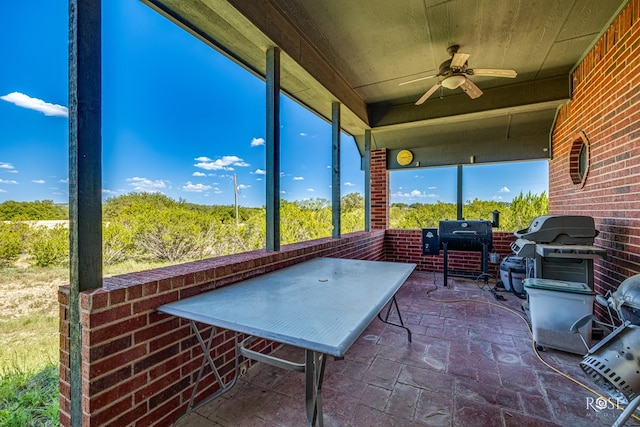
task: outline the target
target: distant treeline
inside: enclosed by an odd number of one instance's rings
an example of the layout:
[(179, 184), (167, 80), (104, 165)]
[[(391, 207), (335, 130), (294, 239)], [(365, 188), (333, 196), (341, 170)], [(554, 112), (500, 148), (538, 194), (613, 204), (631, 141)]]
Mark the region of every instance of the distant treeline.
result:
[[(177, 201), (159, 193), (132, 193), (107, 199), (103, 205), (103, 257), (105, 264), (114, 264), (126, 261), (160, 261), (179, 262), (243, 252), (264, 247), (266, 238), (265, 208), (239, 207), (237, 219), (234, 206), (217, 205), (209, 206), (193, 204), (181, 199)], [(61, 226), (50, 228), (35, 226), (24, 221), (68, 219), (68, 208), (49, 201), (30, 202), (3, 202), (0, 207), (0, 245), (0, 264), (11, 264), (24, 254), (33, 265), (42, 266), (68, 263), (68, 228)], [(280, 242), (286, 244), (332, 236), (332, 210), (329, 200), (319, 198), (291, 202), (281, 201)], [(512, 231), (527, 227), (533, 218), (547, 213), (548, 201), (546, 194), (537, 195), (519, 194), (511, 203), (478, 200), (468, 201), (463, 207), (463, 218), (468, 219), (482, 219), (491, 220), (493, 211), (500, 211), (500, 230)], [(414, 229), (438, 226), (439, 220), (457, 218), (456, 204), (438, 202), (434, 204), (393, 204), (390, 208), (390, 227)], [(359, 193), (350, 193), (341, 198), (341, 234), (364, 230), (364, 199)]]
[[(525, 194), (521, 193), (510, 202), (489, 201), (474, 199), (463, 204), (462, 217), (468, 220), (492, 220), (493, 211), (499, 211), (499, 230), (506, 231), (515, 231), (528, 227), (533, 218), (548, 214), (548, 198), (545, 192), (539, 195), (530, 193)], [(390, 224), (391, 228), (417, 229), (438, 226), (440, 220), (457, 220), (457, 204), (440, 202), (432, 204), (392, 204), (390, 211)]]
[(68, 220), (68, 205), (55, 204), (50, 200), (44, 200), (42, 201), (25, 202), (7, 201), (0, 203), (0, 221), (42, 220)]

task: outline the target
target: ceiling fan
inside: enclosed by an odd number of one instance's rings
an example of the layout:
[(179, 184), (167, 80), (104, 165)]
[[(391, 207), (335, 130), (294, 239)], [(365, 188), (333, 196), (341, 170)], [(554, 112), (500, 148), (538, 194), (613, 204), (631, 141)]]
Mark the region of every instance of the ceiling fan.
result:
[(452, 57), (439, 65), (439, 74), (419, 78), (401, 83), (398, 85), (405, 85), (428, 79), (435, 77), (443, 77), (418, 99), (415, 105), (422, 105), (440, 86), (450, 89), (461, 88), (470, 98), (475, 99), (484, 93), (466, 76), (484, 76), (514, 78), (518, 75), (515, 70), (505, 69), (469, 69), (467, 61), (471, 54), (457, 52), (460, 45), (452, 45), (447, 50)]

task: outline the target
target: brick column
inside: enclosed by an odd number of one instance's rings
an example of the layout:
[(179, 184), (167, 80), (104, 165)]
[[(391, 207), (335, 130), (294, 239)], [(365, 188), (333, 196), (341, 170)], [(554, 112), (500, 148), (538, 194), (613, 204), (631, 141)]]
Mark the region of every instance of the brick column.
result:
[(389, 225), (389, 174), (386, 161), (387, 155), (386, 149), (371, 150), (371, 229), (387, 229)]

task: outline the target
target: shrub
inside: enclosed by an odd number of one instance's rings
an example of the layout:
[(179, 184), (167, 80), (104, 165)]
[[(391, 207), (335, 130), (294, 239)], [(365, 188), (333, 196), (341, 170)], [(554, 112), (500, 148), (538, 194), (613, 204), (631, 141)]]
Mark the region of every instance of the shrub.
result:
[(207, 231), (199, 219), (200, 215), (196, 212), (177, 206), (155, 211), (149, 211), (144, 214), (135, 216), (135, 245), (142, 255), (151, 259), (171, 261), (172, 262), (199, 258), (203, 248), (202, 233)]
[(24, 250), (25, 245), (24, 242), (25, 237), (28, 226), (18, 223), (10, 223), (0, 222), (0, 265), (9, 265), (17, 260)]
[(58, 225), (52, 228), (40, 227), (34, 228), (30, 239), (28, 251), (32, 258), (34, 265), (40, 267), (46, 267), (68, 263), (69, 255), (69, 239), (68, 228)]
[(133, 236), (133, 231), (129, 225), (119, 221), (114, 221), (103, 224), (103, 260), (105, 265), (112, 265), (127, 260), (133, 256), (134, 243)]

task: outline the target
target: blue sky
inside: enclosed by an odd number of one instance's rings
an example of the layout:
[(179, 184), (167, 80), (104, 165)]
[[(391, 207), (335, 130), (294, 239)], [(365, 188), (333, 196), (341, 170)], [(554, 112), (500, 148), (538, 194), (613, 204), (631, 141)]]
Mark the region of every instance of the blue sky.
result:
[[(105, 198), (137, 191), (159, 191), (175, 199), (181, 198), (200, 204), (233, 204), (233, 174), (237, 176), (240, 205), (263, 206), (265, 198), (264, 170), (265, 106), (265, 85), (260, 79), (247, 72), (141, 3), (134, 0), (103, 0), (103, 190)], [(68, 202), (68, 13), (66, 1), (32, 0), (2, 4), (3, 21), (0, 51), (4, 64), (0, 69), (0, 201), (52, 200), (57, 203)], [(281, 173), (282, 199), (331, 198), (331, 126), (284, 96), (281, 103)], [(540, 162), (464, 167), (464, 198), (510, 200), (521, 191), (539, 193), (547, 189), (547, 162)], [(391, 202), (420, 203), (456, 201), (455, 167), (391, 172)], [(351, 137), (342, 135), (341, 193), (364, 192), (364, 177), (355, 143)]]

